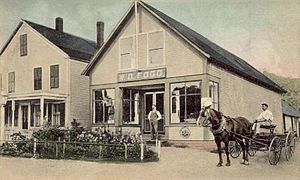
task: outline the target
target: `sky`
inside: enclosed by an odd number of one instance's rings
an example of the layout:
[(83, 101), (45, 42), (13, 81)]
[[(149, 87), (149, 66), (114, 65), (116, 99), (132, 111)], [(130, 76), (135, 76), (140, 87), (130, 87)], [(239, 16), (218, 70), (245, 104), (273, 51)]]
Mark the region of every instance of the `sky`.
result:
[[(143, 0), (145, 2), (191, 28), (227, 50), (240, 57), (258, 69), (262, 71), (266, 70), (275, 74), (287, 77), (300, 78), (300, 0)], [(0, 0), (0, 47), (2, 48), (22, 18), (50, 27), (54, 27), (55, 17), (62, 17), (64, 20), (64, 31), (87, 39), (96, 40), (96, 21), (103, 21), (105, 24), (105, 39), (107, 38), (129, 7), (133, 0), (25, 0)]]

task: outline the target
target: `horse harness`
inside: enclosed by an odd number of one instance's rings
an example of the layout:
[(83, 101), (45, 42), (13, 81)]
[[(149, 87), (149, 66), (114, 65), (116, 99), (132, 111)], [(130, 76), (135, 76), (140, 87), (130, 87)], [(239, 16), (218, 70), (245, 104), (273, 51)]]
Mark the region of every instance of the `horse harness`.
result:
[[(215, 135), (217, 135), (223, 133), (223, 132), (230, 133), (231, 131), (226, 129), (225, 127), (226, 123), (227, 122), (231, 120), (233, 123), (232, 123), (234, 127), (234, 123), (233, 121), (237, 121), (232, 118), (228, 116), (226, 116), (221, 113), (222, 117), (221, 122), (218, 128), (219, 129), (214, 130), (213, 128), (217, 126), (218, 126), (218, 124), (214, 125), (213, 124), (210, 128), (210, 131)], [(206, 111), (207, 114), (208, 112), (208, 116), (204, 116), (206, 117), (205, 121), (207, 121), (208, 118), (211, 117), (209, 111), (207, 111), (208, 109)]]

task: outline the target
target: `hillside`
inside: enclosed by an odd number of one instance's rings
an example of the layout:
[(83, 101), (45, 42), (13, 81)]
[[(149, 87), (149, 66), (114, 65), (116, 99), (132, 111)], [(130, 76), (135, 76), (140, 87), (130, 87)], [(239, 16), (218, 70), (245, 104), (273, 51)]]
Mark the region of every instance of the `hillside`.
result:
[(268, 77), (279, 85), (288, 92), (283, 95), (283, 99), (289, 103), (291, 105), (300, 111), (300, 78), (288, 78), (279, 76), (265, 71), (263, 73)]

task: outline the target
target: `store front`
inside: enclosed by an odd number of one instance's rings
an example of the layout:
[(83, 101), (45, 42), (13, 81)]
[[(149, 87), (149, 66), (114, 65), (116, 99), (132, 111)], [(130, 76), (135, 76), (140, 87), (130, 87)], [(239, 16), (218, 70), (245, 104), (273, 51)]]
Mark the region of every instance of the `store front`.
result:
[[(193, 75), (189, 76), (172, 78), (161, 78), (163, 77), (148, 79), (124, 81), (115, 84), (94, 86), (92, 89), (93, 95), (93, 125), (92, 129), (95, 130), (101, 126), (109, 127), (113, 132), (120, 128), (125, 133), (130, 132), (134, 133), (139, 132), (143, 133), (147, 137), (151, 135), (150, 122), (148, 118), (148, 114), (151, 110), (153, 104), (155, 104), (158, 111), (162, 114), (162, 119), (158, 121), (158, 132), (160, 137), (164, 139), (172, 139), (177, 140), (206, 138), (210, 139), (212, 137), (206, 128), (196, 126), (196, 120), (199, 114), (201, 107), (201, 98), (210, 96), (213, 100), (213, 108), (218, 109), (219, 105), (219, 91), (218, 78), (206, 75)], [(168, 75), (165, 70), (165, 75)]]

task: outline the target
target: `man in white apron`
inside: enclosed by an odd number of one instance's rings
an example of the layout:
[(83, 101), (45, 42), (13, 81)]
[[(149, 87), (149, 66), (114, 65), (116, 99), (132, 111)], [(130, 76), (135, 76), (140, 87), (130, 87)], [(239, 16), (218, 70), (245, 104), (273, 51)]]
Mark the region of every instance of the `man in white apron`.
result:
[(149, 113), (148, 116), (149, 122), (150, 120), (150, 125), (152, 137), (151, 139), (154, 140), (156, 138), (158, 138), (158, 134), (157, 130), (158, 124), (158, 120), (162, 119), (162, 117), (160, 113), (156, 108), (156, 105), (154, 104), (152, 105), (152, 109)]

